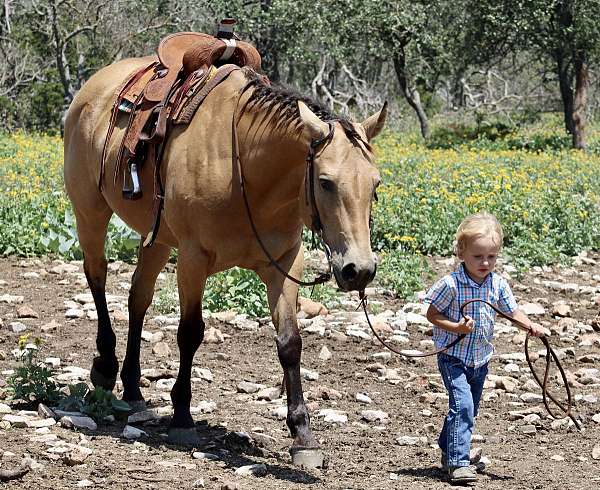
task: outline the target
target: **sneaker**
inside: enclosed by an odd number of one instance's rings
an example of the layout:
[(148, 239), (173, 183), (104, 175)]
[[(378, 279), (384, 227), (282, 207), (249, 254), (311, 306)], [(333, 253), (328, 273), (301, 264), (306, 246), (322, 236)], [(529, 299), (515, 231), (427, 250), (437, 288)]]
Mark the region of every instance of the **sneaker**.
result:
[[(470, 465), (479, 465), (482, 457), (482, 448), (475, 448), (470, 451)], [(441, 455), (441, 466), (443, 471), (446, 472), (448, 471), (448, 466), (446, 453), (442, 452)], [(482, 466), (485, 468), (485, 465)]]
[(468, 466), (463, 466), (461, 467), (453, 467), (448, 469), (449, 479), (451, 483), (461, 484), (474, 482), (477, 480), (477, 476), (475, 472)]

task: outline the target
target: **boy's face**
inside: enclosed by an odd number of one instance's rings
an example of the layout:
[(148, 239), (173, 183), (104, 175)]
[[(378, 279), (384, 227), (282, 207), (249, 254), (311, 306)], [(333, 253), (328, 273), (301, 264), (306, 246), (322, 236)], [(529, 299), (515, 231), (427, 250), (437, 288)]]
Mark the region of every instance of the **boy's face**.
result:
[(487, 236), (477, 238), (468, 243), (463, 253), (458, 256), (464, 262), (466, 270), (473, 280), (481, 284), (490, 272), (494, 270), (499, 250), (499, 243), (491, 237)]

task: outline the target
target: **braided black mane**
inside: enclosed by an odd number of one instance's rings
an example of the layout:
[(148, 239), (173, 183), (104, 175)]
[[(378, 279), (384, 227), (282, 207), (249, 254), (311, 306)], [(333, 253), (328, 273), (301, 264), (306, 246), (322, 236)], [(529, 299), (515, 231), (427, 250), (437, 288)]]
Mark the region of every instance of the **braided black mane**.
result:
[(251, 69), (245, 68), (244, 73), (248, 81), (244, 90), (253, 89), (249, 98), (242, 108), (242, 113), (248, 108), (260, 108), (276, 118), (278, 127), (287, 127), (292, 126), (299, 129), (302, 124), (298, 107), (298, 101), (305, 103), (316, 116), (324, 122), (338, 122), (342, 127), (347, 137), (355, 144), (360, 140), (371, 151), (369, 143), (364, 141), (347, 118), (335, 115), (322, 104), (289, 88), (270, 85), (265, 78)]

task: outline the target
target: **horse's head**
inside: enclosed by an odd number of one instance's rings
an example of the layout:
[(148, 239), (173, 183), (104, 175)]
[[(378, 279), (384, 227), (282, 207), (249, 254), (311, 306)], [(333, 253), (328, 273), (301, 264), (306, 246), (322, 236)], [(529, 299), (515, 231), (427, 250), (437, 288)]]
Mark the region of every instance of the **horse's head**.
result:
[(377, 262), (370, 245), (370, 214), (376, 188), (380, 181), (380, 175), (373, 162), (373, 156), (369, 142), (382, 130), (387, 112), (386, 107), (361, 123), (336, 122), (328, 123), (321, 120), (303, 103), (299, 102), (300, 117), (304, 125), (304, 130), (312, 142), (314, 155), (312, 172), (306, 172), (309, 183), (312, 174), (312, 188), (305, 182), (307, 199), (303, 199), (305, 224), (314, 229), (320, 221), (324, 241), (331, 250), (333, 271), (338, 285), (345, 290), (363, 290), (375, 277)]

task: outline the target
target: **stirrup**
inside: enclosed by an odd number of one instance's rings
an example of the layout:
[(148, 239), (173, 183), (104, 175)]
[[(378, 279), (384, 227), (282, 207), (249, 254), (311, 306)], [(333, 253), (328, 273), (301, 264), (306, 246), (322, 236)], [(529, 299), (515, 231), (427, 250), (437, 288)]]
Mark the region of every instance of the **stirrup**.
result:
[[(141, 198), (143, 194), (140, 184), (139, 179), (137, 167), (137, 163), (131, 163), (129, 166), (129, 173), (126, 172), (124, 178), (124, 184), (122, 192), (123, 199), (133, 200), (137, 200)], [(128, 185), (127, 180), (129, 174), (130, 185)]]

